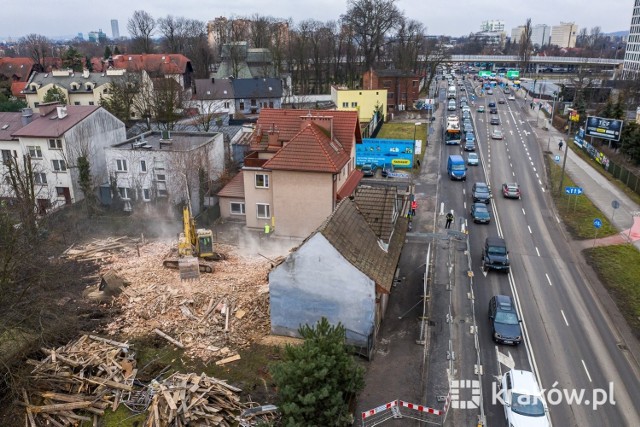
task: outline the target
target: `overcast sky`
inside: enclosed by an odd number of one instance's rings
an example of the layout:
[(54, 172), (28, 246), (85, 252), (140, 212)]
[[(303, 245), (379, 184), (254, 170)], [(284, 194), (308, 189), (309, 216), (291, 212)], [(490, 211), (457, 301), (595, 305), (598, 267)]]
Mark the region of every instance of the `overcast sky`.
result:
[[(145, 10), (155, 18), (171, 15), (206, 21), (221, 16), (230, 17), (249, 17), (257, 15), (286, 19), (291, 18), (295, 24), (308, 19), (323, 21), (337, 20), (347, 9), (347, 0), (164, 0), (106, 0), (102, 1), (78, 0), (33, 0), (26, 3), (6, 0), (1, 7), (0, 41), (10, 38), (16, 39), (27, 34), (34, 33), (53, 38), (64, 36), (74, 36), (81, 31), (86, 39), (88, 32), (101, 29), (111, 38), (111, 19), (119, 20), (120, 35), (127, 36), (127, 22), (135, 10)], [(424, 24), (429, 34), (459, 36), (478, 31), (482, 20), (503, 20), (508, 36), (514, 27), (524, 24), (527, 18), (531, 18), (533, 24), (557, 25), (561, 22), (574, 22), (580, 28), (590, 29), (598, 25), (603, 33), (629, 31), (634, 0), (612, 0), (596, 2), (581, 0), (536, 0), (532, 1), (470, 0), (445, 1), (441, 0), (396, 0), (397, 7), (408, 17)]]

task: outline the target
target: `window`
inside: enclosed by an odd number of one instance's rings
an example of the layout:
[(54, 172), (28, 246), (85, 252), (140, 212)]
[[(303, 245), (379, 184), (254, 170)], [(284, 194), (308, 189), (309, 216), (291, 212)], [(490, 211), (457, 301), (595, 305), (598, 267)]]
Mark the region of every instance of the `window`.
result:
[(40, 102), (34, 102), (34, 108), (37, 108), (40, 104)]
[(227, 101), (224, 102), (224, 107), (225, 109), (229, 109), (230, 107), (230, 103)]
[(62, 143), (61, 139), (49, 139), (48, 142), (49, 149), (62, 149)]
[(89, 101), (88, 105), (89, 104), (91, 106), (95, 105), (95, 102), (93, 101)]
[(240, 102), (239, 105), (239, 110), (242, 110), (240, 111), (244, 110), (245, 106), (244, 102)]
[(255, 187), (260, 188), (269, 188), (269, 175), (263, 174), (256, 174), (255, 179)]
[(231, 214), (238, 215), (244, 215), (245, 213), (245, 204), (240, 202), (234, 202), (230, 203), (231, 213)]
[(160, 174), (156, 175), (156, 177), (157, 181), (161, 182), (165, 182), (166, 180), (166, 175), (162, 174)]
[(38, 146), (28, 146), (27, 149), (28, 147), (29, 154), (31, 158), (42, 158), (42, 152), (40, 147)]
[(127, 161), (123, 159), (116, 159), (116, 170), (119, 172), (125, 172), (128, 170), (127, 165)]
[(356, 108), (358, 104), (356, 103), (358, 102), (352, 102), (351, 105), (352, 108)]
[(157, 192), (158, 197), (167, 197), (167, 190), (165, 189), (158, 189)]
[(4, 163), (6, 164), (10, 162), (12, 157), (11, 154), (11, 150), (1, 150), (3, 164)]
[(56, 193), (58, 197), (65, 197), (65, 193), (66, 187), (56, 187)]
[(390, 88), (391, 86), (391, 81), (387, 80), (386, 80), (384, 81), (383, 82), (383, 88)]
[(67, 170), (65, 161), (63, 160), (52, 160), (52, 166), (54, 171), (59, 172), (63, 172)]
[(392, 92), (388, 92), (388, 99), (393, 99), (394, 97), (394, 93)]
[(150, 193), (150, 189), (143, 189), (143, 198), (146, 202), (147, 201), (151, 200)]
[(266, 204), (257, 204), (257, 218), (262, 219), (269, 219), (270, 217), (270, 205)]
[(154, 164), (154, 169), (157, 170), (163, 170), (165, 169), (165, 165), (164, 161), (156, 161)]
[(47, 184), (46, 174), (44, 173), (34, 173), (34, 180), (35, 184), (44, 185), (42, 184)]
[(79, 104), (80, 106), (80, 102), (78, 101), (74, 101), (74, 105), (78, 106)]
[(348, 108), (349, 103), (347, 102), (343, 102), (342, 105), (343, 108)]
[(122, 187), (118, 187), (118, 191), (120, 195), (120, 197), (124, 200), (129, 200), (131, 191), (130, 188)]
[(251, 99), (250, 104), (253, 107), (255, 107), (257, 104), (255, 99)]
[(147, 165), (145, 160), (141, 160), (140, 163), (140, 168), (141, 172), (147, 172)]

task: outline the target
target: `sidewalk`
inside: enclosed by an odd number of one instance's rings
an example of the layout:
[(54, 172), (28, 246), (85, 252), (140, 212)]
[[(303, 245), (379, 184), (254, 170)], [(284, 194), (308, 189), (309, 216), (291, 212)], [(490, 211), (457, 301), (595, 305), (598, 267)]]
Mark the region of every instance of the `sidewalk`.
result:
[[(569, 143), (567, 135), (550, 126), (548, 131), (538, 128), (533, 131), (544, 152), (551, 137), (550, 151), (547, 155), (553, 160), (556, 155), (561, 155), (560, 165), (562, 165), (566, 151), (567, 157), (565, 171), (577, 185), (584, 189), (584, 193), (613, 225), (620, 231), (619, 235), (601, 239), (603, 244), (613, 244), (631, 241), (640, 251), (640, 218), (632, 216), (632, 212), (640, 212), (640, 206), (614, 185), (607, 180), (589, 164), (567, 147)], [(537, 109), (524, 108), (529, 117), (538, 118), (541, 124), (546, 117), (544, 112)], [(563, 151), (559, 151), (557, 142), (562, 138), (565, 142)], [(611, 203), (616, 199), (619, 203), (619, 208), (614, 211)]]

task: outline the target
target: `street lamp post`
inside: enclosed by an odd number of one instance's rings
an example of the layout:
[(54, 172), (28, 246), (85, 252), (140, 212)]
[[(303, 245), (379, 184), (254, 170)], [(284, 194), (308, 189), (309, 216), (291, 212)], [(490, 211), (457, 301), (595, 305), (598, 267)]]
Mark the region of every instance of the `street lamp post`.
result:
[[(553, 100), (551, 116), (551, 122), (550, 122), (552, 129), (553, 127), (553, 122), (555, 110), (555, 105), (558, 93), (559, 92), (555, 91), (553, 93)], [(551, 136), (549, 136), (548, 141), (547, 151), (551, 150), (550, 149), (550, 140)]]

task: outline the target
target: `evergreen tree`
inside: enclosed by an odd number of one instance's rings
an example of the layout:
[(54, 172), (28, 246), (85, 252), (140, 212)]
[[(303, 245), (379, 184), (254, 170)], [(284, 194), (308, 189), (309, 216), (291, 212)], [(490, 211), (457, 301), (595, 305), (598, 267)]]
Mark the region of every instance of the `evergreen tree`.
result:
[(63, 91), (58, 87), (54, 85), (52, 88), (47, 91), (43, 99), (43, 103), (55, 102), (59, 102), (66, 106), (67, 102), (67, 99)]
[(110, 47), (107, 45), (105, 48), (104, 54), (103, 55), (103, 59), (107, 59), (112, 56), (112, 52)]
[(299, 346), (288, 345), (285, 350), (285, 359), (272, 367), (272, 374), (278, 389), (281, 410), (283, 415), (283, 426), (350, 426), (353, 420), (348, 408), (348, 400), (364, 387), (364, 369), (356, 364), (345, 343), (345, 328), (340, 324), (333, 326), (323, 317), (314, 327), (305, 325), (300, 328), (299, 333), (305, 341)]

